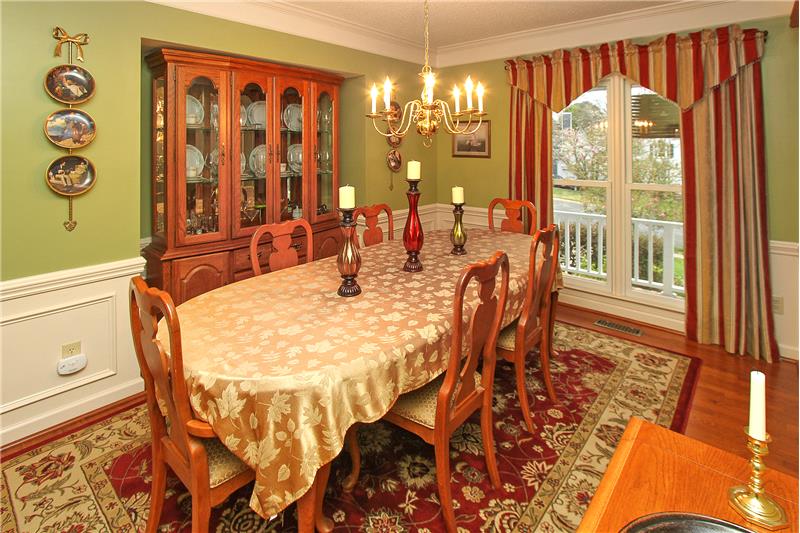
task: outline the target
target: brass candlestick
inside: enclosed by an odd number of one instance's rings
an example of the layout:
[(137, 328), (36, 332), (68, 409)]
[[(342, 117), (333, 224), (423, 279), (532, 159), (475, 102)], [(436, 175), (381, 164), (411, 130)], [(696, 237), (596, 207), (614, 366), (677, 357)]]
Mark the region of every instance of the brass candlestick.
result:
[(773, 499), (763, 491), (763, 482), (762, 477), (766, 469), (765, 463), (762, 458), (768, 454), (768, 443), (772, 441), (768, 434), (763, 441), (749, 435), (749, 428), (745, 426), (745, 432), (747, 436), (747, 446), (754, 456), (750, 461), (752, 468), (752, 474), (747, 485), (732, 486), (728, 491), (728, 502), (744, 519), (770, 530), (778, 530), (788, 526), (787, 516), (783, 508)]
[(349, 297), (356, 296), (361, 293), (361, 289), (356, 280), (361, 264), (361, 258), (357, 247), (354, 241), (356, 224), (353, 218), (354, 209), (340, 209), (342, 215), (342, 219), (340, 225), (344, 239), (337, 258), (337, 266), (342, 278), (341, 284), (337, 292), (338, 296)]
[(452, 255), (463, 255), (467, 253), (464, 247), (467, 240), (467, 235), (463, 225), (463, 203), (456, 203), (453, 210), (454, 218), (454, 223), (450, 238), (453, 248), (451, 252)]

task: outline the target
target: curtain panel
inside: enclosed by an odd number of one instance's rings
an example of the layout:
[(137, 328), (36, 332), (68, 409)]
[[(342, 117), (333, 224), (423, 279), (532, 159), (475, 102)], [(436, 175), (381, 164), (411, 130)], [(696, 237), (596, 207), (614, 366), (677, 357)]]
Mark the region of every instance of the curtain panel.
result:
[(552, 221), (552, 193), (551, 112), (559, 112), (609, 74), (620, 74), (676, 103), (681, 108), (681, 140), (683, 172), (687, 337), (702, 343), (722, 345), (729, 352), (771, 360), (778, 356), (771, 309), (766, 206), (766, 182), (760, 58), (764, 51), (765, 32), (732, 26), (681, 35), (669, 34), (644, 45), (623, 41), (506, 61), (511, 97), (509, 196), (532, 200), (541, 210), (540, 225)]

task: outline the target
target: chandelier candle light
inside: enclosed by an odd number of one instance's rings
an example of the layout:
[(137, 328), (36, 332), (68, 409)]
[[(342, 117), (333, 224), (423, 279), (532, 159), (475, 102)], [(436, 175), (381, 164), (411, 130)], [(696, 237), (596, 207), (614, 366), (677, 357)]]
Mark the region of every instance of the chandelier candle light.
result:
[[(419, 75), (423, 82), (423, 88), (419, 98), (406, 103), (400, 116), (391, 107), (392, 81), (387, 77), (383, 84), (383, 109), (379, 111), (377, 102), (379, 91), (377, 84), (373, 84), (370, 92), (371, 98), (371, 112), (365, 116), (371, 118), (376, 131), (386, 137), (405, 137), (413, 123), (417, 131), (423, 137), (423, 143), (427, 148), (432, 145), (433, 136), (441, 125), (449, 134), (474, 134), (480, 127), (484, 113), (484, 87), (479, 81), (476, 86), (470, 76), (467, 77), (463, 87), (467, 106), (461, 110), (461, 89), (455, 84), (453, 88), (454, 110), (446, 101), (434, 98), (434, 89), (437, 79), (429, 64), (429, 1), (424, 1), (424, 30), (425, 48), (424, 65)], [(377, 118), (387, 123), (388, 128), (378, 128)], [(473, 91), (477, 99), (477, 107), (473, 107)]]
[(763, 477), (766, 467), (762, 458), (768, 454), (768, 443), (772, 441), (765, 428), (765, 375), (758, 371), (751, 371), (751, 378), (749, 425), (744, 428), (747, 439), (747, 446), (753, 455), (751, 461), (752, 473), (748, 484), (731, 487), (728, 492), (728, 500), (730, 505), (746, 520), (769, 530), (775, 530), (788, 527), (788, 520), (784, 510), (779, 503), (765, 493), (763, 487)]
[(424, 236), (420, 218), (418, 212), (418, 206), (420, 195), (418, 188), (418, 184), (420, 180), (420, 175), (421, 165), (419, 161), (409, 161), (407, 167), (407, 176), (406, 180), (410, 186), (407, 195), (409, 206), (409, 210), (403, 233), (403, 241), (408, 257), (404, 265), (403, 270), (409, 272), (419, 272), (423, 270), (423, 266), (419, 258), (419, 253), (423, 247)]
[(467, 235), (463, 225), (462, 217), (463, 219), (464, 192), (463, 187), (456, 186), (452, 188), (452, 202), (454, 206), (454, 225), (450, 236), (453, 247), (451, 254), (456, 255), (463, 255), (467, 253), (464, 247), (467, 240)]
[(339, 209), (342, 214), (340, 225), (343, 236), (343, 241), (337, 259), (337, 266), (342, 278), (337, 294), (343, 297), (357, 296), (361, 293), (361, 289), (356, 280), (361, 264), (361, 258), (355, 240), (355, 228), (356, 224), (353, 215), (355, 208), (355, 190), (353, 186), (346, 185), (339, 188)]

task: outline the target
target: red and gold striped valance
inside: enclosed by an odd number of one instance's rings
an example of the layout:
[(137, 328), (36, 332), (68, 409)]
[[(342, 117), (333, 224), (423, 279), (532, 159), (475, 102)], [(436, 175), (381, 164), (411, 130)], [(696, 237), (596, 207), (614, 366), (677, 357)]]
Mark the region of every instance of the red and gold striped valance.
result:
[(742, 30), (738, 25), (700, 31), (683, 36), (668, 34), (642, 46), (625, 40), (592, 47), (555, 51), (548, 55), (538, 55), (529, 59), (521, 58), (507, 60), (508, 81), (511, 86), (525, 92), (555, 112), (561, 111), (580, 95), (596, 86), (603, 77), (613, 73), (621, 74), (675, 102), (683, 109), (689, 108), (709, 91), (733, 76), (743, 67), (760, 59), (763, 53), (766, 33), (755, 29)]

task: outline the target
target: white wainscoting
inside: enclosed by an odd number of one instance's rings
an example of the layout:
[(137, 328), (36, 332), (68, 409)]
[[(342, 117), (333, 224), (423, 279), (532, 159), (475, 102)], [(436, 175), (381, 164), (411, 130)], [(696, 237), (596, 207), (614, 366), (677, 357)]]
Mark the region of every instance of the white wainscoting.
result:
[(783, 299), (783, 313), (774, 312), (775, 333), (779, 346), (781, 357), (798, 360), (798, 243), (779, 241), (770, 241), (769, 252), (773, 303), (777, 297)]
[[(130, 335), (128, 303), (128, 284), (131, 277), (143, 271), (144, 259), (137, 257), (131, 259), (0, 282), (2, 352), (0, 386), (0, 413), (2, 420), (0, 443), (4, 445), (144, 390)], [(82, 370), (69, 376), (58, 376), (56, 368), (61, 356), (61, 345), (80, 340), (89, 364)]]

